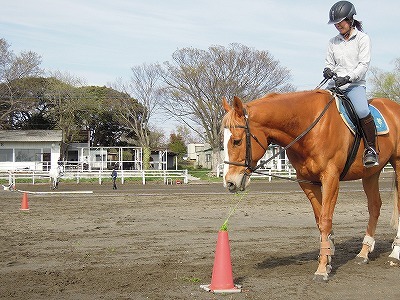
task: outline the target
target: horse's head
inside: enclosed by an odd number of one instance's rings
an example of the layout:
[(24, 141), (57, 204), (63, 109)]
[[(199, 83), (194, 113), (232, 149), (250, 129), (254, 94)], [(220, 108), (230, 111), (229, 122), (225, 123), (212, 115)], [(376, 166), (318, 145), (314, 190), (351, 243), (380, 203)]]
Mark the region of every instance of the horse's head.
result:
[(254, 170), (258, 161), (265, 153), (267, 146), (267, 141), (264, 133), (259, 126), (249, 119), (249, 112), (244, 106), (242, 102), (238, 97), (234, 97), (233, 106), (229, 105), (224, 97), (223, 104), (224, 108), (227, 112), (223, 120), (222, 125), (224, 129), (224, 150), (225, 154), (224, 175), (224, 184), (230, 192), (244, 191), (249, 183), (251, 174)]

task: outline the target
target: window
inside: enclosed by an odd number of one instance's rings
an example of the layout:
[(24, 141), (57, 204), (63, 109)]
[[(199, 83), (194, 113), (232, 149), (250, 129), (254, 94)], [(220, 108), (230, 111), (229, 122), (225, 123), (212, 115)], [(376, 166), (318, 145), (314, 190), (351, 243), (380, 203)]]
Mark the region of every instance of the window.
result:
[(18, 162), (31, 162), (40, 161), (40, 157), (41, 151), (40, 149), (15, 149), (15, 161)]
[(47, 162), (51, 161), (51, 150), (46, 148), (44, 149), (43, 150), (43, 161), (49, 161)]
[(206, 154), (206, 162), (210, 162), (211, 160), (211, 154)]
[(104, 155), (96, 154), (95, 156), (95, 160), (98, 161), (106, 161), (106, 155)]
[(13, 160), (13, 149), (0, 149), (0, 162), (12, 162)]

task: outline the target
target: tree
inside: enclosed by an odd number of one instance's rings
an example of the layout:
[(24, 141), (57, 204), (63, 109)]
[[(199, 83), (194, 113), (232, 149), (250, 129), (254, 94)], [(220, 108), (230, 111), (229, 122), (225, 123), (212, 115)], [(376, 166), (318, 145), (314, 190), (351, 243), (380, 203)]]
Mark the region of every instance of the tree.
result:
[(118, 83), (116, 85), (116, 89), (130, 96), (120, 100), (118, 114), (121, 120), (135, 135), (137, 145), (143, 148), (143, 165), (144, 169), (149, 169), (149, 165), (151, 152), (150, 148), (151, 142), (151, 134), (150, 125), (151, 119), (155, 114), (159, 108), (160, 94), (160, 78), (159, 67), (154, 64), (150, 65), (142, 64), (144, 65), (132, 67), (132, 76), (128, 84)]
[(231, 44), (229, 48), (221, 46), (211, 46), (207, 51), (191, 48), (178, 49), (172, 56), (172, 62), (165, 62), (162, 75), (165, 83), (163, 107), (171, 116), (183, 122), (199, 135), (205, 137), (205, 141), (209, 143), (213, 150), (213, 167), (217, 167), (220, 158), (219, 153), (222, 148), (222, 142), (220, 134), (220, 127), (224, 112), (221, 103), (222, 97), (232, 98), (237, 95), (246, 101), (257, 98), (269, 92), (285, 92), (294, 90), (293, 86), (288, 83), (291, 77), (289, 71), (283, 67), (266, 51), (260, 51), (238, 44)]
[(13, 80), (12, 84), (14, 92), (13, 93), (13, 98), (19, 100), (14, 102), (14, 108), (8, 115), (7, 120), (8, 126), (7, 124), (8, 129), (21, 129), (25, 130), (34, 129), (53, 129), (55, 124), (48, 110), (48, 106), (45, 98), (48, 85), (48, 82), (46, 78), (38, 77), (29, 77), (25, 78)]
[[(0, 128), (5, 129), (11, 129), (13, 126), (13, 114), (22, 108), (26, 107), (28, 103), (26, 103), (26, 95), (19, 90), (21, 87), (21, 80), (26, 78), (39, 76), (44, 72), (40, 69), (41, 57), (33, 51), (26, 51), (22, 52), (18, 55), (14, 54), (6, 40), (1, 38), (0, 41)], [(22, 98), (19, 96), (22, 94)]]
[(174, 133), (170, 134), (170, 140), (168, 146), (168, 150), (176, 154), (180, 157), (182, 157), (187, 151), (186, 146), (183, 140), (182, 136), (181, 136)]
[(197, 135), (193, 135), (193, 132), (188, 126), (184, 125), (178, 125), (176, 129), (176, 134), (182, 137), (182, 139), (185, 145), (192, 143), (201, 143), (201, 137), (200, 137)]
[(395, 62), (395, 67), (392, 72), (384, 72), (376, 68), (371, 68), (372, 77), (371, 81), (372, 87), (371, 93), (373, 97), (383, 97), (391, 99), (395, 101), (400, 102), (400, 57)]
[(121, 99), (130, 98), (125, 94), (111, 88), (92, 86), (84, 86), (81, 79), (68, 74), (54, 73), (54, 77), (48, 79), (50, 83), (46, 98), (51, 108), (51, 112), (56, 122), (56, 127), (63, 131), (63, 141), (65, 145), (62, 150), (64, 158), (70, 143), (80, 141), (88, 141), (92, 145), (111, 146), (125, 144), (122, 140), (124, 136), (129, 135), (134, 138), (136, 136), (124, 126), (116, 115), (116, 108), (120, 108), (118, 104)]
[(168, 150), (176, 154), (177, 158), (177, 162), (176, 160), (177, 165), (176, 168), (179, 165), (183, 166), (182, 165), (184, 162), (183, 158), (186, 153), (187, 153), (187, 149), (183, 139), (179, 134), (171, 133), (170, 136), (170, 140), (168, 146)]
[(111, 88), (94, 86), (85, 86), (78, 88), (82, 90), (87, 102), (90, 100), (92, 103), (87, 120), (87, 128), (90, 133), (90, 141), (91, 145), (116, 146), (126, 144), (123, 140), (124, 136), (130, 133), (123, 125), (115, 114), (114, 107), (120, 98), (127, 96)]
[(78, 78), (67, 73), (55, 72), (49, 79), (49, 86), (46, 97), (50, 107), (51, 113), (56, 121), (56, 128), (61, 129), (64, 143), (62, 148), (61, 159), (66, 158), (69, 145), (73, 142), (80, 140), (82, 135), (82, 131), (88, 128), (90, 113), (94, 104), (85, 97), (85, 91), (78, 88), (82, 85), (81, 79)]

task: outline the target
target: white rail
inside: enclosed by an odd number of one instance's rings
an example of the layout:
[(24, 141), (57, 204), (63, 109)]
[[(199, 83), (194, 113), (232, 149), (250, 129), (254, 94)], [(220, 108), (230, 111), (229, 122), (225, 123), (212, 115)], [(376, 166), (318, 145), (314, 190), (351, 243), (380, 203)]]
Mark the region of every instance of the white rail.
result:
[[(131, 178), (140, 178), (144, 185), (147, 181), (154, 178), (162, 179), (165, 184), (180, 183), (188, 183), (188, 170), (118, 170), (118, 177), (123, 185), (126, 179)], [(49, 172), (44, 171), (22, 170), (24, 171), (0, 172), (0, 179), (7, 180), (9, 184), (17, 182), (21, 180), (30, 180), (34, 184), (40, 179), (46, 179), (50, 180)], [(100, 185), (104, 179), (111, 179), (111, 170), (88, 171), (76, 170), (70, 170), (63, 172), (61, 178), (76, 180), (77, 184), (82, 179), (86, 179), (97, 178)]]

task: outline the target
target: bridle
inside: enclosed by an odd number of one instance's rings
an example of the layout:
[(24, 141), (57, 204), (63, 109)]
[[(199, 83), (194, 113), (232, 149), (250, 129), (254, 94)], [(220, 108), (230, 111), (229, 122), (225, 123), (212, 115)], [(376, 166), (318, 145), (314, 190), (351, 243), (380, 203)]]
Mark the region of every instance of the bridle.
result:
[(245, 185), (247, 178), (248, 177), (260, 167), (260, 164), (253, 168), (251, 165), (252, 157), (251, 137), (252, 138), (261, 146), (264, 151), (264, 154), (267, 150), (267, 148), (263, 146), (257, 137), (252, 133), (251, 132), (249, 126), (249, 118), (246, 110), (243, 107), (243, 112), (244, 112), (243, 116), (245, 121), (245, 125), (236, 125), (232, 127), (235, 128), (242, 128), (245, 130), (246, 146), (245, 162), (244, 163), (228, 161), (224, 161), (225, 164), (233, 165), (238, 166), (242, 166), (246, 168), (243, 172), (243, 176), (242, 178), (240, 187), (243, 189)]
[(255, 170), (259, 168), (259, 165), (254, 168), (251, 166), (252, 156), (251, 138), (253, 138), (262, 148), (266, 153), (267, 149), (267, 148), (263, 146), (257, 137), (252, 133), (251, 132), (249, 126), (249, 118), (247, 113), (245, 109), (243, 107), (244, 115), (245, 125), (236, 125), (231, 128), (242, 128), (245, 130), (246, 148), (245, 162), (243, 163), (238, 162), (224, 161), (224, 163), (237, 166), (242, 166), (246, 168), (244, 173), (251, 173), (255, 171)]
[[(250, 177), (251, 173), (256, 173), (266, 175), (262, 172), (256, 172), (261, 166), (260, 164), (254, 167), (251, 166), (252, 156), (251, 138), (253, 138), (262, 148), (266, 153), (267, 148), (263, 146), (257, 137), (250, 131), (249, 122), (249, 117), (245, 108), (243, 108), (244, 114), (243, 114), (245, 125), (236, 125), (232, 128), (242, 128), (245, 130), (246, 142), (246, 148), (245, 161), (244, 163), (228, 161), (224, 161), (225, 165), (226, 164), (245, 167), (241, 183), (241, 188), (245, 188), (244, 187), (247, 177)], [(330, 99), (318, 117), (299, 135), (291, 142), (269, 158), (262, 164), (266, 164), (274, 159), (279, 156), (292, 146), (308, 133), (319, 121), (324, 115), (332, 103), (335, 98), (331, 95)], [(322, 184), (319, 182), (296, 179), (284, 178), (290, 180), (298, 182), (302, 182), (320, 185)], [(283, 177), (277, 176), (275, 176), (281, 178)]]

